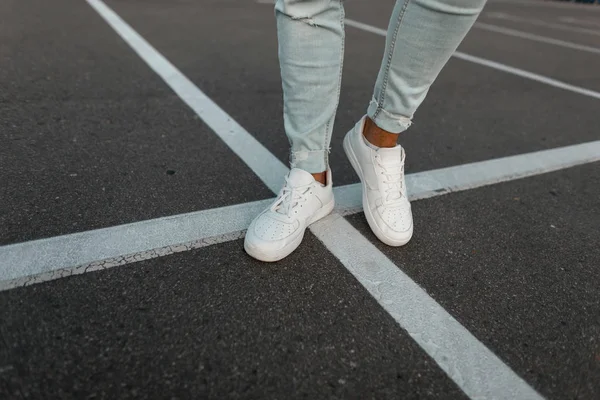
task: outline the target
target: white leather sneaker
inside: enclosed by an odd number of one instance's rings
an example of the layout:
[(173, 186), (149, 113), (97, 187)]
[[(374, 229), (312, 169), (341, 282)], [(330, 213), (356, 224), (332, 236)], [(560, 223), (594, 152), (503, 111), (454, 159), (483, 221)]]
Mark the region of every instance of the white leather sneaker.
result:
[(410, 203), (407, 196), (404, 174), (404, 166), (405, 154), (403, 148), (399, 145), (393, 148), (379, 148), (375, 150), (367, 144), (363, 134), (365, 116), (345, 136), (343, 144), (345, 152), (362, 183), (362, 195), (364, 212), (368, 223), (375, 235), (383, 242), (391, 246), (401, 246), (407, 243), (411, 239), (413, 231), (413, 223)]
[(294, 167), (285, 178), (285, 183), (276, 200), (271, 206), (256, 217), (250, 225), (246, 234), (244, 245), (245, 251), (251, 256), (261, 261), (272, 262), (280, 260), (292, 253), (301, 243), (306, 229), (310, 224), (328, 215), (334, 209), (334, 198), (332, 188), (331, 170), (327, 171), (328, 184), (324, 186), (315, 180), (311, 174), (303, 170)]

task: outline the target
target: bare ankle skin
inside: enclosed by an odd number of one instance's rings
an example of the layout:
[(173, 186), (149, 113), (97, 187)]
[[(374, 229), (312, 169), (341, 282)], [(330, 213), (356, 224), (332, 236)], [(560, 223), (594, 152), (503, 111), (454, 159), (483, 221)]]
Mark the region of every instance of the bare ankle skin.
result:
[(316, 181), (322, 183), (320, 184), (326, 185), (327, 171), (323, 171), (325, 172), (315, 173), (313, 173), (311, 174)]
[(396, 146), (399, 134), (391, 133), (380, 128), (368, 117), (366, 117), (364, 127), (363, 134), (367, 141), (372, 144), (378, 147), (391, 148)]

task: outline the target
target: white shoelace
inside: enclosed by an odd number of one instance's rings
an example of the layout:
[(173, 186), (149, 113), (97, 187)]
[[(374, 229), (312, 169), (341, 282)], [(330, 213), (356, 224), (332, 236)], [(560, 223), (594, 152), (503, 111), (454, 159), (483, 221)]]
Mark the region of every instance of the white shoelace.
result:
[(311, 184), (295, 187), (291, 187), (289, 184), (288, 177), (285, 177), (285, 184), (277, 200), (271, 208), (271, 210), (280, 214), (290, 217), (293, 210), (296, 206), (307, 201), (307, 193), (310, 189)]
[(400, 200), (403, 196), (403, 186), (404, 164), (391, 164), (385, 165), (378, 161), (377, 159), (379, 167), (382, 169), (382, 174), (386, 178), (381, 182), (387, 186), (385, 193), (385, 199), (387, 203), (394, 203)]

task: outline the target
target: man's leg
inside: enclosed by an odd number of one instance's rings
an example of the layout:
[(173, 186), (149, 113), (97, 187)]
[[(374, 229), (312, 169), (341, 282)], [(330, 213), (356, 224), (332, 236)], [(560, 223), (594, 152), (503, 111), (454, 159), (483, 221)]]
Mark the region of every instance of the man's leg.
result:
[(368, 109), (368, 117), (375, 124), (367, 123), (366, 135), (374, 132), (370, 139), (383, 141), (379, 147), (388, 147), (390, 138), (381, 132), (376, 134), (377, 130), (398, 135), (410, 126), (413, 115), (424, 99), (431, 85), (472, 26), (487, 0), (397, 0), (388, 28), (385, 51), (375, 87), (373, 98)]
[(252, 222), (247, 232), (244, 246), (247, 253), (253, 257), (263, 261), (276, 261), (290, 254), (300, 244), (307, 226), (330, 213), (334, 206), (331, 172), (328, 168), (328, 151), (339, 95), (342, 68), (344, 36), (343, 21), (343, 9), (341, 0), (278, 0), (275, 7), (278, 32), (280, 62), (284, 96), (284, 118), (285, 130), (291, 145), (290, 163), (292, 168), (276, 201)]
[(328, 167), (328, 155), (331, 136), (339, 98), (342, 69), (344, 41), (344, 30), (343, 23), (344, 13), (342, 0), (278, 0), (275, 6), (279, 47), (279, 56), (284, 97), (284, 125), (291, 147), (290, 163), (292, 168), (299, 168), (312, 174), (324, 184), (324, 174)]
[(384, 55), (372, 99), (366, 116), (345, 136), (344, 149), (361, 180), (363, 189), (363, 208), (370, 227), (380, 240), (391, 246), (400, 246), (409, 242), (413, 232), (413, 221), (404, 178), (404, 149), (397, 144), (398, 134), (409, 128), (415, 112), (424, 99), (432, 83), (473, 24), (485, 4), (485, 0), (398, 0), (395, 7), (389, 24)]

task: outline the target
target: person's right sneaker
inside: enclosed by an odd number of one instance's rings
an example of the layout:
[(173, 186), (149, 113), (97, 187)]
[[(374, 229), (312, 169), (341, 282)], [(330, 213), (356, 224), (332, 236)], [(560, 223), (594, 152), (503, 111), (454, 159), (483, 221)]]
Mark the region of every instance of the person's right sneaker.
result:
[(315, 180), (311, 174), (298, 168), (293, 168), (285, 179), (285, 183), (276, 200), (252, 221), (246, 233), (244, 244), (245, 251), (252, 257), (261, 261), (272, 262), (280, 260), (290, 254), (300, 245), (307, 227), (330, 213), (334, 207), (334, 198), (332, 188), (332, 177), (331, 170), (327, 169), (327, 185), (323, 185)]
[(376, 148), (369, 145), (363, 135), (365, 116), (350, 130), (344, 138), (343, 146), (345, 152), (362, 183), (362, 195), (364, 212), (368, 223), (374, 233), (382, 242), (391, 246), (402, 246), (410, 241), (413, 231), (413, 222), (410, 203), (407, 196), (404, 174), (404, 166), (405, 154), (403, 148), (399, 145), (393, 148)]

